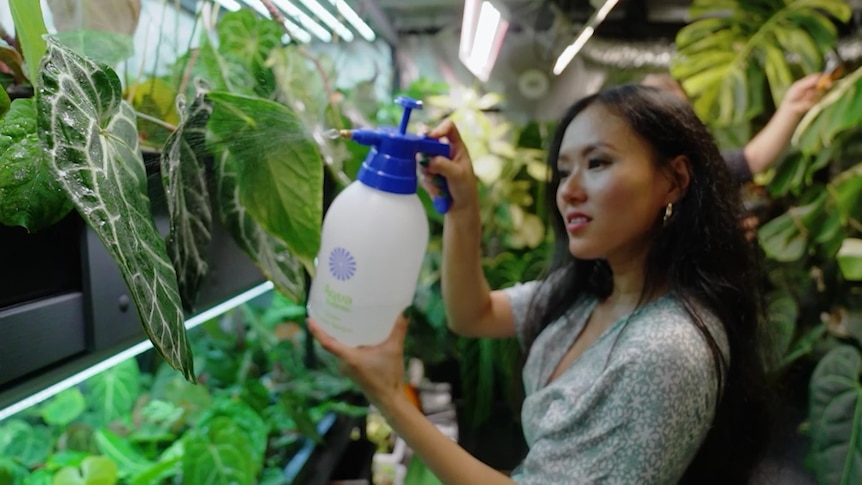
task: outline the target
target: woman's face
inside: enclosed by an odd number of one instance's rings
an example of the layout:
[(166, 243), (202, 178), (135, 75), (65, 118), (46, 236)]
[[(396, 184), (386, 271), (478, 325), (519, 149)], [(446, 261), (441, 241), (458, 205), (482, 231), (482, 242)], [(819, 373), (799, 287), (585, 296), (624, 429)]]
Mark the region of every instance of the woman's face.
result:
[(658, 170), (652, 160), (652, 150), (648, 143), (630, 128), (625, 120), (598, 103), (593, 103), (576, 116), (564, 133), (558, 160), (561, 181), (557, 191), (557, 204), (569, 237), (569, 249), (572, 255), (580, 259), (596, 259), (605, 258), (613, 265), (617, 261), (642, 257), (648, 248), (649, 234), (668, 203), (675, 200), (670, 178)]

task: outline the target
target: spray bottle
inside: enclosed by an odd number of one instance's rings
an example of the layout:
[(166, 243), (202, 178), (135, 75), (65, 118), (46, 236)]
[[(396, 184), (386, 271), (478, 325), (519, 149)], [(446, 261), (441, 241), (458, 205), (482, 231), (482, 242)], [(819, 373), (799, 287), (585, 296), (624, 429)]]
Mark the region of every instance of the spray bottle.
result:
[[(331, 202), (323, 222), (320, 252), (315, 260), (316, 274), (312, 282), (308, 302), (308, 314), (317, 321), (326, 332), (344, 344), (355, 346), (378, 344), (387, 338), (398, 315), (412, 303), (429, 236), (429, 228), (423, 206), (417, 194), (417, 155), (450, 156), (450, 146), (435, 139), (406, 132), (411, 110), (423, 108), (420, 101), (400, 96), (395, 102), (405, 108), (399, 128), (342, 130), (342, 136), (372, 147), (355, 180)], [(441, 213), (447, 212), (451, 201), (443, 178), (434, 181), (442, 191), (433, 201), (435, 209)]]

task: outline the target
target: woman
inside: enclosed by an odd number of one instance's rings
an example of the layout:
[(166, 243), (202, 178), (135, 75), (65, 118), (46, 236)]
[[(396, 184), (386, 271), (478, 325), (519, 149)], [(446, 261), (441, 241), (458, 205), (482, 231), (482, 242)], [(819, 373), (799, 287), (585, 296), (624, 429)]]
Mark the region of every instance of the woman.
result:
[(765, 409), (760, 394), (765, 389), (763, 360), (758, 353), (758, 303), (751, 249), (736, 224), (739, 200), (728, 171), (710, 135), (686, 103), (655, 88), (629, 85), (606, 90), (577, 102), (562, 119), (549, 152), (549, 202), (560, 214), (553, 220), (558, 250), (546, 279), (492, 292), (481, 271), (478, 197), (471, 162), (455, 126), (447, 120), (428, 135), (450, 140), (452, 159), (434, 158), (428, 172), (446, 176), (454, 202), (444, 224), (443, 293), (450, 328), (459, 334), (474, 337), (518, 337), (528, 353), (523, 375), (527, 395), (521, 415), (530, 453), (510, 478), (490, 469), (443, 436), (409, 404), (400, 389), (403, 378), (402, 352), (407, 319), (399, 318), (389, 339), (376, 347), (346, 348), (324, 334), (312, 320), (309, 325), (323, 347), (339, 356), (376, 408), (445, 484), (679, 483), (744, 483), (760, 455), (765, 439)]

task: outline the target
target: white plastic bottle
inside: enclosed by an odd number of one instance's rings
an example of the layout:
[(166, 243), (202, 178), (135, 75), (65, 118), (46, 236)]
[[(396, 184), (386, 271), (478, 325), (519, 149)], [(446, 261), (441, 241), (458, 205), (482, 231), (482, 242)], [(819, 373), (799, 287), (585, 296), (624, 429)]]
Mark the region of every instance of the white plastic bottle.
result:
[[(320, 250), (316, 259), (316, 274), (312, 282), (307, 306), (308, 314), (318, 322), (325, 331), (341, 342), (351, 346), (372, 345), (382, 342), (389, 334), (398, 314), (412, 303), (429, 236), (429, 228), (423, 206), (416, 192), (418, 184), (416, 165), (416, 154), (442, 155), (449, 156), (449, 146), (436, 140), (405, 132), (411, 109), (421, 108), (421, 102), (400, 96), (396, 101), (406, 108), (399, 129), (353, 130), (345, 133), (354, 140), (372, 147), (354, 182), (338, 194), (327, 211), (323, 224)], [(438, 211), (446, 212), (450, 201), (444, 187), (443, 197), (435, 198), (434, 204)]]

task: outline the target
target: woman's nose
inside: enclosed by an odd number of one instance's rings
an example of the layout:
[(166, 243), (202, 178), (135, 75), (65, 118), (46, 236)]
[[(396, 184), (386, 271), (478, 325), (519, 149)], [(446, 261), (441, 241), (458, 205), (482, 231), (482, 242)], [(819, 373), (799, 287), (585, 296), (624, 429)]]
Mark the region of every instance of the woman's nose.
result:
[(566, 178), (561, 180), (558, 191), (560, 196), (565, 200), (570, 201), (581, 201), (585, 199), (585, 193), (583, 189), (582, 178), (580, 171), (572, 171)]

